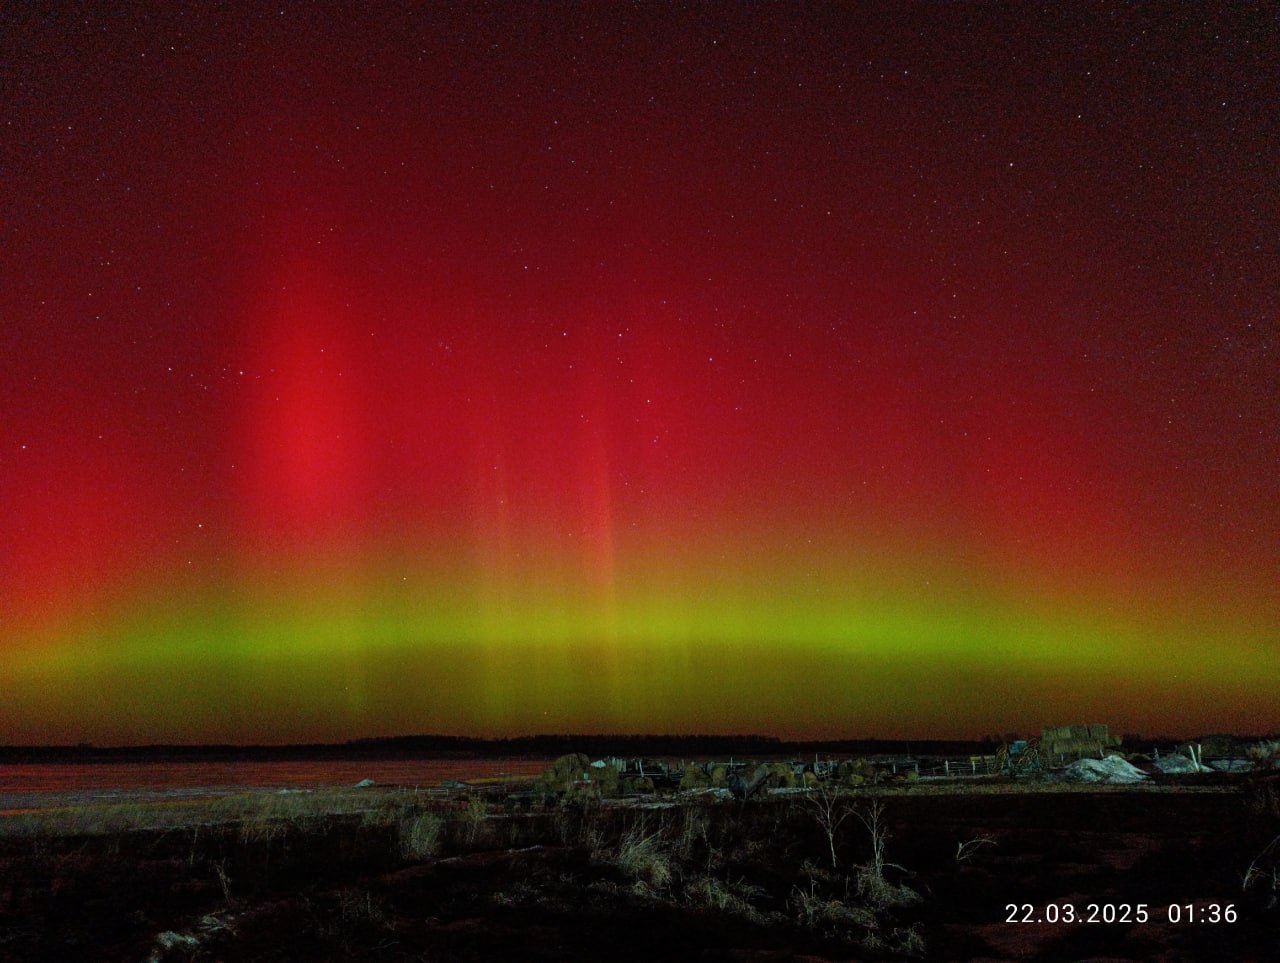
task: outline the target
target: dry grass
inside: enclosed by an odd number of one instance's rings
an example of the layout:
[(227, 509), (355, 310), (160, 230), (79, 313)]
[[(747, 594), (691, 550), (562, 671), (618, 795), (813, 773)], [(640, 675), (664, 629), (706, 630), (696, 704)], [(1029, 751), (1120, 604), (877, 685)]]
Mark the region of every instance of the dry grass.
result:
[(364, 886), (342, 890), (339, 895), (339, 910), (342, 921), (346, 923), (356, 922), (368, 924), (381, 929), (394, 930), (394, 922), (384, 903)]
[(0, 835), (14, 837), (105, 836), (140, 830), (166, 830), (192, 824), (195, 813), (190, 803), (105, 803), (63, 807), (11, 815), (0, 821)]
[(674, 864), (662, 835), (661, 828), (650, 832), (646, 823), (643, 819), (629, 827), (620, 840), (617, 851), (609, 860), (633, 880), (643, 883), (652, 890), (659, 891), (669, 888), (674, 876)]
[(964, 862), (972, 858), (981, 847), (989, 845), (993, 846), (997, 845), (996, 840), (991, 835), (984, 835), (965, 841), (958, 842), (955, 857), (957, 863)]
[(681, 808), (679, 832), (674, 845), (675, 852), (682, 860), (691, 858), (697, 845), (701, 844), (707, 853), (707, 861), (709, 867), (715, 850), (711, 842), (711, 820), (705, 809), (685, 806)]
[(921, 898), (917, 892), (904, 884), (893, 884), (881, 872), (877, 872), (873, 864), (869, 863), (856, 868), (855, 877), (856, 891), (859, 896), (876, 908), (898, 907), (907, 906), (920, 902)]
[(895, 928), (886, 933), (875, 930), (869, 931), (862, 941), (863, 947), (872, 953), (913, 958), (923, 958), (926, 954), (927, 945), (916, 924), (907, 928)]
[(148, 802), (94, 803), (12, 814), (0, 818), (0, 836), (28, 837), (102, 836), (141, 831), (159, 831), (238, 824), (246, 840), (271, 838), (290, 828), (305, 828), (331, 818), (364, 815), (366, 822), (390, 826), (398, 823), (400, 810), (416, 801), (413, 794), (385, 791), (335, 789), (303, 792), (243, 793), (211, 799)]
[(1242, 889), (1247, 892), (1256, 887), (1264, 892), (1275, 894), (1280, 893), (1280, 836), (1276, 836), (1254, 859), (1243, 874)]
[(687, 900), (694, 905), (746, 919), (756, 923), (763, 923), (768, 918), (750, 902), (764, 895), (763, 889), (741, 882), (729, 883), (710, 876), (700, 876), (685, 886), (684, 893)]
[(398, 824), (398, 840), (400, 854), (407, 859), (424, 859), (437, 855), (441, 849), (445, 830), (445, 821), (436, 813), (429, 811), (422, 811), (405, 816)]
[(870, 907), (846, 903), (842, 900), (829, 898), (819, 893), (816, 881), (811, 880), (808, 891), (798, 886), (793, 888), (789, 902), (798, 921), (806, 927), (827, 932), (839, 929), (852, 927), (861, 930), (871, 930), (878, 926), (877, 916)]
[(468, 844), (475, 844), (483, 829), (488, 816), (488, 806), (484, 798), (477, 795), (470, 798), (466, 809), (463, 815), (463, 820), (466, 828), (465, 833)]

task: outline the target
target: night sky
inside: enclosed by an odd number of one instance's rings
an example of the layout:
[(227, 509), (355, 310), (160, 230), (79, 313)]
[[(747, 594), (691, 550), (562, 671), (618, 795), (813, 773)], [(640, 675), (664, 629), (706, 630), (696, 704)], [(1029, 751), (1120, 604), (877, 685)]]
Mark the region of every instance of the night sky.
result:
[(0, 16), (0, 177), (0, 743), (338, 740), (395, 733), (756, 732), (793, 736), (976, 736), (1093, 720), (1146, 734), (1280, 729), (1280, 28), (1273, 4), (711, 4), (466, 4), (7, 4)]

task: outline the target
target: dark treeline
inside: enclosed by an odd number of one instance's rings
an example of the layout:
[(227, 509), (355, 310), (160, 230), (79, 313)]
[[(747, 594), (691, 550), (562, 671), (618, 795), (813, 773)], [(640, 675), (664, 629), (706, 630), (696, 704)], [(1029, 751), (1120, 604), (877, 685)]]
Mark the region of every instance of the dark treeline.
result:
[(503, 739), (490, 739), (444, 735), (419, 735), (360, 739), (338, 744), (262, 745), (163, 745), (100, 747), (87, 744), (68, 746), (0, 746), (0, 763), (31, 762), (248, 761), (277, 761), (384, 758), (457, 758), (510, 756), (553, 757), (577, 751), (591, 756), (654, 757), (743, 757), (832, 755), (849, 756), (878, 755), (962, 755), (994, 752), (998, 742), (990, 737), (978, 740), (894, 740), (868, 739), (788, 741), (765, 735), (657, 735), (547, 734)]

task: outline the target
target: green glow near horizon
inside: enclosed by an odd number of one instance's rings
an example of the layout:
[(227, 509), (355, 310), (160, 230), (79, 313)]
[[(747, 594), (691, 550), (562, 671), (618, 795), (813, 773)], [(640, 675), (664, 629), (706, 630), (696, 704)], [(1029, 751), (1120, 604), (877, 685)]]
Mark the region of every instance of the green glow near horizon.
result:
[[(133, 731), (223, 740), (247, 719), (256, 731), (279, 731), (281, 740), (436, 730), (496, 735), (567, 729), (605, 731), (771, 731), (854, 735), (896, 727), (903, 733), (963, 734), (1025, 725), (1028, 718), (1051, 721), (1076, 703), (1111, 721), (1143, 704), (1166, 705), (1185, 693), (1221, 686), (1242, 693), (1242, 714), (1264, 705), (1280, 662), (1259, 631), (1223, 626), (1216, 633), (1127, 620), (1077, 603), (1057, 613), (995, 591), (980, 595), (965, 578), (914, 593), (890, 579), (847, 578), (844, 592), (835, 576), (775, 578), (769, 592), (751, 592), (751, 580), (734, 571), (702, 582), (636, 578), (625, 591), (531, 579), (495, 590), (463, 576), (446, 585), (435, 572), (392, 577), (365, 572), (344, 581), (326, 572), (253, 591), (244, 588), (124, 607), (120, 615), (85, 627), (83, 640), (11, 653), (0, 664), (0, 680), (9, 692), (43, 692), (42, 712), (51, 706), (125, 742)], [(96, 681), (114, 694), (99, 704), (76, 697)], [(145, 694), (176, 689), (188, 695), (145, 705)], [(20, 695), (8, 712), (35, 709)], [(4, 719), (15, 732), (21, 720)], [(120, 697), (131, 686), (138, 698)]]

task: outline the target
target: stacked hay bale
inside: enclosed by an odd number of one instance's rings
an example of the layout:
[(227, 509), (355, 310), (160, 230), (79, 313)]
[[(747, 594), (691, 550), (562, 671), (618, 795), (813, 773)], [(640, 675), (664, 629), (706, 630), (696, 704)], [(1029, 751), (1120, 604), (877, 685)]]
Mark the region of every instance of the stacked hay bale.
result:
[(1083, 758), (1103, 758), (1108, 750), (1120, 746), (1120, 738), (1110, 735), (1107, 724), (1089, 724), (1042, 728), (1041, 753), (1050, 766), (1067, 764)]
[(1198, 755), (1203, 759), (1224, 760), (1244, 757), (1245, 749), (1239, 744), (1239, 740), (1235, 736), (1220, 734), (1212, 734), (1202, 736), (1192, 742), (1184, 743), (1179, 747), (1179, 751), (1184, 754), (1189, 754), (1189, 748), (1194, 747)]
[(593, 763), (586, 755), (579, 753), (563, 755), (555, 760), (551, 768), (544, 771), (540, 778), (541, 787), (544, 792), (566, 795), (582, 795), (598, 797), (617, 795), (620, 789), (621, 772), (609, 762), (602, 761)]

